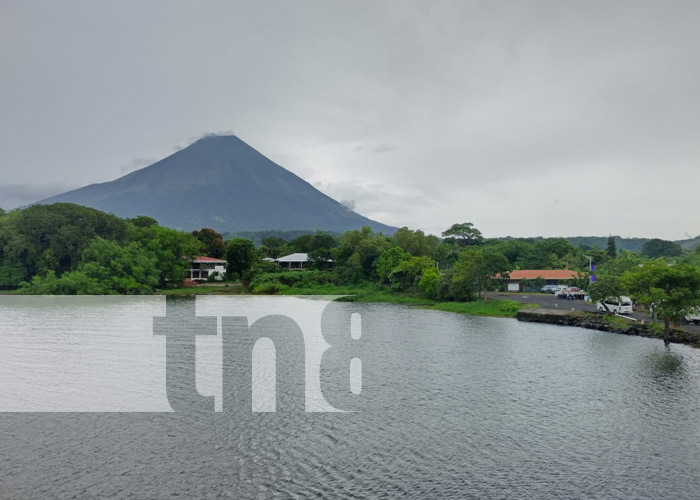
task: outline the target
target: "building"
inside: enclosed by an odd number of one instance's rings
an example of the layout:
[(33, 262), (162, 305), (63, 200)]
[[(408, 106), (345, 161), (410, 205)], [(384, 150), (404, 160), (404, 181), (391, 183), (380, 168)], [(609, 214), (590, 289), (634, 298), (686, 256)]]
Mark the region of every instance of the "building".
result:
[(294, 253), (289, 255), (281, 257), (276, 260), (279, 266), (286, 269), (293, 270), (305, 270), (309, 259), (307, 253)]
[[(510, 272), (507, 282), (507, 291), (511, 292), (530, 291), (534, 291), (535, 281), (541, 277), (543, 281), (542, 285), (563, 285), (568, 284), (569, 280), (579, 278), (580, 273), (574, 270), (558, 269), (556, 270), (515, 270)], [(523, 289), (523, 282), (530, 284)]]
[(223, 280), (226, 273), (226, 269), (227, 261), (225, 260), (202, 256), (195, 256), (190, 259), (191, 265), (189, 271), (189, 278), (196, 281), (207, 280), (212, 276), (218, 281)]

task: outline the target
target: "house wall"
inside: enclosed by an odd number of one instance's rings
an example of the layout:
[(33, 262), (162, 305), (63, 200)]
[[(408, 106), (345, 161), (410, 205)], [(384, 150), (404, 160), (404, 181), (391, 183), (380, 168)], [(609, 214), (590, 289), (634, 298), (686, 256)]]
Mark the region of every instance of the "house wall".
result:
[[(536, 285), (534, 279), (529, 279), (530, 285), (528, 289), (523, 289), (522, 284), (522, 280), (509, 280), (507, 286), (507, 291), (512, 292), (517, 292), (521, 291), (526, 292), (532, 292), (539, 291), (539, 289)], [(544, 279), (544, 285), (565, 285), (570, 279)]]

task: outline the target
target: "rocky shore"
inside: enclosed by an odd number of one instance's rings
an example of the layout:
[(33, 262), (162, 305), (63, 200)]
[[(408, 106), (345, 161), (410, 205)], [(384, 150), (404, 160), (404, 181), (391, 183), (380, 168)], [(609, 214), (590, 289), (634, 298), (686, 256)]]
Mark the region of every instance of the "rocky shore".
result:
[[(536, 308), (538, 309), (523, 309), (517, 312), (517, 319), (521, 321), (534, 322), (567, 326), (573, 326), (596, 330), (636, 336), (655, 338), (661, 338), (663, 334), (658, 325), (648, 323), (636, 322), (607, 315), (577, 311), (566, 311), (554, 309)], [(673, 327), (671, 331), (670, 342), (685, 344), (700, 348), (700, 334)]]

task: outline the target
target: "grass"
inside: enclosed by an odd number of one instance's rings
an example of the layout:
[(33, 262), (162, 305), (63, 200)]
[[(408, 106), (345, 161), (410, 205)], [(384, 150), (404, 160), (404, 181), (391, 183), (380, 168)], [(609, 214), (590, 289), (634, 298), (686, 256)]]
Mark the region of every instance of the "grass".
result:
[(376, 284), (365, 284), (357, 286), (345, 286), (325, 285), (303, 289), (292, 288), (285, 290), (284, 294), (297, 295), (315, 294), (332, 295), (348, 295), (338, 300), (344, 301), (371, 303), (385, 303), (414, 305), (422, 308), (463, 314), (504, 317), (515, 317), (520, 309), (532, 307), (532, 305), (505, 299), (479, 299), (469, 302), (440, 302), (428, 299), (416, 294), (396, 292)]
[(434, 304), (427, 308), (443, 311), (474, 315), (498, 317), (516, 317), (518, 311), (525, 308), (533, 307), (533, 304), (527, 304), (505, 299), (484, 299), (471, 302), (443, 302)]
[[(602, 321), (617, 329), (623, 330), (635, 323), (639, 323), (617, 316), (608, 314), (604, 314), (602, 317)], [(655, 336), (663, 337), (664, 329), (664, 325), (657, 322), (645, 322), (645, 326), (652, 331)]]
[[(339, 301), (353, 302), (402, 304), (416, 306), (421, 308), (463, 314), (502, 317), (515, 317), (519, 309), (532, 307), (532, 305), (505, 299), (480, 299), (470, 302), (440, 302), (427, 299), (417, 294), (396, 292), (377, 284), (370, 283), (355, 285), (335, 285), (331, 284), (317, 285), (310, 287), (287, 287), (279, 295), (345, 295)], [(226, 287), (202, 285), (198, 287), (176, 288), (164, 289), (159, 293), (167, 295), (241, 295), (250, 293), (242, 286), (230, 286)]]

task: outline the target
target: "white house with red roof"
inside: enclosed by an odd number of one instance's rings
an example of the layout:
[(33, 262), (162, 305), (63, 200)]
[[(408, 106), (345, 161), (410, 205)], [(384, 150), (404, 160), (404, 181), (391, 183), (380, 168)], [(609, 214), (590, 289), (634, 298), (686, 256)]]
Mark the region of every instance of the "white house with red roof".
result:
[(208, 280), (211, 277), (219, 281), (224, 279), (226, 272), (227, 261), (225, 260), (203, 256), (194, 256), (190, 258), (191, 265), (189, 271), (189, 279), (196, 281)]

